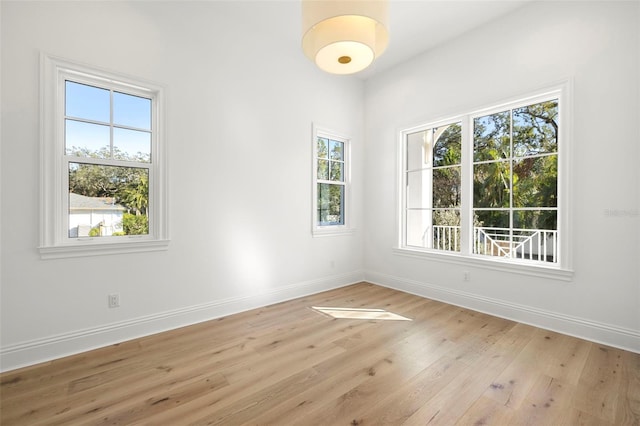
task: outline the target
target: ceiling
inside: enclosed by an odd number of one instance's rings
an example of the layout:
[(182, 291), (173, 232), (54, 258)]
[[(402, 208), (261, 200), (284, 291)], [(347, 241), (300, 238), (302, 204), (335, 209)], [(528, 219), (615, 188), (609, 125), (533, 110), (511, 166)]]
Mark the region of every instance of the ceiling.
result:
[[(356, 74), (355, 77), (365, 80), (381, 72), (389, 69), (422, 53), (513, 11), (534, 0), (389, 0), (389, 24), (390, 42), (385, 52), (368, 68)], [(225, 3), (233, 3), (238, 10), (243, 10), (244, 25), (270, 37), (274, 42), (285, 44), (302, 56), (301, 41), (301, 0), (196, 0), (173, 0), (178, 3), (193, 4), (211, 2), (225, 7)], [(130, 4), (152, 3), (158, 0), (135, 0)], [(259, 3), (264, 7), (255, 7)]]
[(368, 68), (356, 75), (360, 78), (367, 79), (380, 72), (388, 69), (434, 47), (512, 11), (532, 0), (505, 0), (501, 1), (481, 0), (389, 0), (389, 21), (390, 43), (385, 52)]

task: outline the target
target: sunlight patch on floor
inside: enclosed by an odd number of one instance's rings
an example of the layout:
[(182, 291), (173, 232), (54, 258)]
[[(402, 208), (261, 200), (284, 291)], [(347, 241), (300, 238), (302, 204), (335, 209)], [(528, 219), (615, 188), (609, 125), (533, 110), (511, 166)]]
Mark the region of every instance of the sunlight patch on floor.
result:
[(399, 321), (413, 321), (409, 318), (407, 318), (395, 313), (387, 311), (383, 309), (357, 308), (325, 307), (312, 307), (312, 309), (335, 318), (346, 319), (386, 320)]

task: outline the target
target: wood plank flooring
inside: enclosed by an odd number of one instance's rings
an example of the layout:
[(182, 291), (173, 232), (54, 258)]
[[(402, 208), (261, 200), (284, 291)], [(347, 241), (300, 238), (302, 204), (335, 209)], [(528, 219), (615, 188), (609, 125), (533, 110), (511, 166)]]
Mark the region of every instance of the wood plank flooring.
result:
[[(1, 374), (0, 421), (1, 425), (209, 425), (563, 425), (640, 425), (640, 355), (365, 283), (346, 287), (139, 339), (7, 373)], [(345, 314), (362, 318), (336, 318), (314, 310), (313, 306), (351, 308)], [(410, 320), (375, 319), (379, 313), (364, 311), (369, 308), (382, 309), (405, 317)]]

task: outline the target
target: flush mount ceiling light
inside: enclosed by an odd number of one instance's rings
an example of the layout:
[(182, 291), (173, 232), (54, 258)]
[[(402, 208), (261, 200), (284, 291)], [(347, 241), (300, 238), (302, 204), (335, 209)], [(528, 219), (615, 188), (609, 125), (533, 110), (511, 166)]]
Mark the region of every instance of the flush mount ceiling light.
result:
[(388, 44), (387, 16), (388, 4), (386, 0), (353, 0), (349, 1), (331, 0), (302, 0), (302, 14), (303, 34), (302, 45), (304, 53), (324, 71), (335, 74), (351, 74), (362, 70), (369, 66), (376, 58), (382, 54)]

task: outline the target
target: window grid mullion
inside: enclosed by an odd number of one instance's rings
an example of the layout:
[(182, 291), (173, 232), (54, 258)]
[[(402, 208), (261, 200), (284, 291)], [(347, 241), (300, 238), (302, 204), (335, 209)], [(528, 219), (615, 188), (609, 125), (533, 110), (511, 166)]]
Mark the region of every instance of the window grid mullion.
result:
[(513, 109), (509, 109), (509, 137), (510, 141), (509, 164), (509, 219), (509, 242), (510, 252), (514, 247), (514, 235), (513, 231), (514, 227), (514, 214), (513, 205), (514, 207), (513, 198), (514, 195), (513, 190), (513, 173), (514, 157), (513, 134)]
[(76, 163), (92, 165), (100, 165), (117, 167), (136, 168), (148, 169), (152, 169), (152, 164), (147, 162), (137, 162), (127, 161), (115, 159), (107, 159), (88, 157), (81, 157), (70, 155), (64, 155), (65, 161)]
[(113, 106), (114, 102), (114, 93), (113, 89), (109, 89), (110, 95), (110, 125), (109, 123), (110, 130), (110, 158), (113, 159), (114, 155), (114, 128), (113, 124), (114, 114)]
[(467, 114), (461, 121), (462, 130), (461, 134), (462, 138), (461, 161), (461, 179), (462, 191), (460, 212), (461, 218), (461, 254), (465, 255), (469, 255), (473, 253), (473, 229), (474, 225), (473, 220), (474, 215), (473, 204), (473, 169), (474, 165), (473, 160), (473, 118)]
[(334, 181), (321, 179), (317, 179), (317, 183), (322, 184), (332, 184), (341, 185), (343, 186), (347, 184), (343, 181)]

